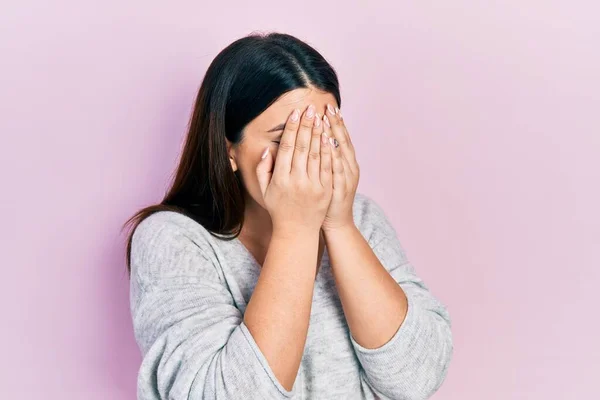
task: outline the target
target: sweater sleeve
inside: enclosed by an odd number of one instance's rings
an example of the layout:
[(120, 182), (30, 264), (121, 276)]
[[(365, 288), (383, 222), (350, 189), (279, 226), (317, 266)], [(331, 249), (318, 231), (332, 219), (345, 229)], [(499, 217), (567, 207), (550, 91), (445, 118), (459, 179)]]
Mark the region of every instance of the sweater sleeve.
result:
[(350, 335), (355, 352), (363, 368), (367, 382), (376, 390), (391, 399), (413, 400), (430, 398), (439, 388), (446, 377), (453, 352), (453, 345), (450, 316), (445, 306), (433, 296), (423, 281), (417, 276), (398, 239), (395, 230), (379, 205), (365, 196), (367, 203), (364, 209), (364, 217), (372, 228), (366, 237), (379, 260), (405, 292), (408, 302), (408, 311), (402, 324), (390, 340), (379, 348), (371, 349), (364, 348)]
[(197, 234), (191, 234), (180, 223), (183, 216), (173, 217), (173, 212), (162, 212), (151, 215), (139, 224), (132, 238), (130, 296), (135, 336), (143, 356), (138, 376), (138, 400), (182, 400), (255, 398), (268, 399), (287, 399), (294, 397), (296, 386), (289, 392), (279, 383), (244, 322), (240, 310), (236, 308), (231, 294), (217, 270), (215, 258), (206, 239)]

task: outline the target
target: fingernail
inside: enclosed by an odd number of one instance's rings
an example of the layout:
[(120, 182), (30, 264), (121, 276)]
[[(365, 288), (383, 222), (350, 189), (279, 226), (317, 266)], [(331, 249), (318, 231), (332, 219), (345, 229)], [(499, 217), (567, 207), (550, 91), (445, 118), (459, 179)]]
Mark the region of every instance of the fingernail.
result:
[(334, 106), (332, 106), (329, 104), (327, 104), (327, 108), (331, 115), (335, 115), (335, 111), (333, 107)]
[(299, 117), (299, 110), (297, 109), (295, 109), (292, 114), (291, 119), (291, 120), (295, 122), (298, 121)]
[(319, 114), (317, 113), (315, 116), (315, 123), (314, 121), (315, 127), (319, 127), (321, 124), (321, 122)]
[(331, 127), (328, 117), (325, 115), (324, 114), (323, 119), (325, 123), (328, 127)]
[(269, 151), (269, 150), (268, 146), (264, 151), (261, 156), (261, 159), (265, 159)]
[(313, 104), (309, 105), (306, 115), (306, 117), (310, 119), (311, 118), (313, 117), (315, 112), (315, 108)]
[(325, 132), (324, 130), (321, 135), (322, 144), (326, 144), (328, 139), (328, 137)]

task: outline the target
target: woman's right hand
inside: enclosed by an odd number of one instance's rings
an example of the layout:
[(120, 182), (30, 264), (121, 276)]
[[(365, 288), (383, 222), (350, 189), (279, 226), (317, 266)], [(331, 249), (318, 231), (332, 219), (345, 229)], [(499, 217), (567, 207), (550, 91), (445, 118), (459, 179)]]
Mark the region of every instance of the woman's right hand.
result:
[(271, 217), (274, 231), (283, 231), (293, 234), (302, 228), (319, 230), (323, 222), (332, 197), (332, 155), (333, 147), (324, 131), (322, 118), (316, 113), (314, 105), (310, 105), (300, 117), (300, 110), (295, 109), (288, 118), (280, 142), (272, 177), (270, 173), (274, 160), (269, 148), (265, 149), (264, 157), (257, 166), (257, 175), (266, 208)]

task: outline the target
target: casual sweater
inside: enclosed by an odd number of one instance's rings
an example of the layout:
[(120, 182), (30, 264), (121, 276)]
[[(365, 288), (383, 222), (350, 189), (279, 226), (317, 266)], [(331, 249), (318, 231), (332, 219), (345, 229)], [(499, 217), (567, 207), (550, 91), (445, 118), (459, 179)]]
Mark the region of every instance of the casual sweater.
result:
[(262, 399), (427, 399), (436, 391), (445, 379), (453, 351), (450, 317), (445, 306), (434, 297), (409, 262), (392, 225), (380, 206), (364, 194), (356, 193), (353, 209), (354, 222), (382, 264), (407, 295), (408, 310), (402, 325), (388, 342), (375, 349), (364, 348), (354, 340), (345, 318), (331, 269), (329, 255), (325, 247), (315, 281), (309, 327), (300, 367), (292, 390), (287, 390), (279, 382), (243, 320), (244, 313), (260, 274), (261, 266), (238, 238), (228, 241), (214, 237), (201, 225), (184, 215), (170, 211), (160, 211), (144, 219), (133, 232), (131, 250), (130, 303), (135, 337), (143, 357), (138, 376), (138, 400)]

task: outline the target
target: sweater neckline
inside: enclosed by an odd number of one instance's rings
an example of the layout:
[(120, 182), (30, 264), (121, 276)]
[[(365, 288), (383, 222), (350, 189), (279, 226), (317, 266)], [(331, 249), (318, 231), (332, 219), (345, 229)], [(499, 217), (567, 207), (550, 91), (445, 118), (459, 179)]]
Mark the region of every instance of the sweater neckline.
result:
[(262, 265), (258, 262), (254, 256), (247, 247), (243, 244), (239, 238), (240, 237), (234, 237), (233, 241), (237, 247), (238, 246), (241, 250), (251, 262), (254, 266), (258, 268), (259, 270), (262, 269)]
[[(250, 261), (253, 266), (259, 270), (261, 270), (262, 266), (257, 260), (251, 252), (241, 241), (239, 237), (235, 237), (232, 241), (246, 256)], [(318, 268), (320, 270), (324, 260), (329, 258), (328, 250), (325, 244), (321, 259)]]

